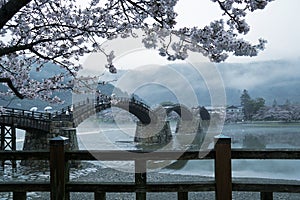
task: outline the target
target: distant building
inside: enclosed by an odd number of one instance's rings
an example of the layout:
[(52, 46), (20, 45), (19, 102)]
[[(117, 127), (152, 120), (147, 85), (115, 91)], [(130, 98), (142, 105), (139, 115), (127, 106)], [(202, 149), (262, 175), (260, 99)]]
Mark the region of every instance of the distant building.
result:
[(233, 105), (230, 106), (226, 108), (226, 113), (230, 114), (241, 113), (242, 113), (242, 107), (238, 107)]
[(231, 105), (226, 108), (226, 122), (233, 122), (242, 121), (243, 119), (243, 115), (242, 108), (241, 106), (237, 106)]

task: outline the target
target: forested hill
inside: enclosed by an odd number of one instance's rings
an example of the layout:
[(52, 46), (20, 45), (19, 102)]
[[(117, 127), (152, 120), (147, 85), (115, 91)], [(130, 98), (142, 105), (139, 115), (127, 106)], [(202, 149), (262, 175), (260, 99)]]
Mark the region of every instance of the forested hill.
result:
[[(300, 81), (300, 59), (296, 60), (278, 60), (261, 62), (245, 63), (227, 63), (215, 64), (223, 81), (226, 94), (226, 99), (227, 105), (240, 105), (240, 97), (244, 89), (248, 90), (250, 96), (254, 99), (260, 97), (265, 99), (267, 105), (271, 105), (275, 99), (280, 104), (284, 104), (288, 100), (292, 103), (300, 103), (300, 95), (299, 91)], [(207, 81), (205, 77), (199, 77), (199, 73), (195, 73), (195, 70), (188, 67), (184, 64), (172, 64), (172, 67), (184, 77), (192, 87), (199, 101), (199, 105), (210, 105), (210, 92), (206, 85)], [(158, 85), (149, 85), (143, 90), (137, 91), (137, 94), (142, 98), (152, 103), (156, 103), (163, 101), (177, 101), (176, 97), (165, 87)], [(184, 87), (176, 82), (173, 77), (168, 77), (167, 72), (162, 71), (162, 72), (156, 74), (155, 80), (162, 80), (169, 81), (172, 91), (184, 91)], [(140, 74), (141, 78), (144, 74)]]

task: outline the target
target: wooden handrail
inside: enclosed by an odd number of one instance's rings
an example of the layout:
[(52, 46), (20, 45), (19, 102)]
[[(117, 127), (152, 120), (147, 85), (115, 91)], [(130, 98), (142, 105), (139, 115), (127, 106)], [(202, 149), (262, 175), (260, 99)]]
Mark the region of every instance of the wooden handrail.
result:
[[(193, 182), (180, 182), (172, 183), (174, 182), (151, 183), (146, 183), (144, 186), (144, 191), (147, 192), (188, 192), (195, 191), (193, 192), (206, 191), (215, 191), (215, 181), (202, 181), (197, 183)], [(80, 182), (69, 182), (66, 186), (68, 192), (93, 192), (97, 190), (104, 192), (135, 192), (141, 188), (133, 182), (111, 183), (113, 182), (107, 183), (100, 183)]]
[[(132, 150), (128, 151), (116, 150), (85, 150), (67, 151), (65, 152), (67, 160), (115, 160), (113, 161), (122, 160), (136, 160), (142, 157), (150, 160), (154, 160), (158, 158), (162, 160), (200, 160), (199, 155), (206, 155), (200, 159), (214, 159), (215, 150), (213, 148), (212, 150), (202, 151), (175, 151), (151, 152), (150, 155), (148, 151)], [(286, 149), (268, 149), (264, 150), (250, 149), (245, 150), (237, 149), (231, 149), (231, 158), (234, 159), (300, 159), (300, 150)], [(26, 151), (19, 150), (15, 151), (0, 151), (0, 158), (4, 160), (49, 160), (49, 156), (50, 152), (46, 150), (30, 151)], [(179, 153), (182, 156), (178, 157)]]
[[(135, 150), (131, 151), (113, 150), (80, 150), (76, 151), (69, 151), (65, 152), (67, 160), (95, 160), (118, 161), (132, 160), (131, 161), (142, 159), (149, 160), (189, 160), (210, 159), (214, 159), (214, 150), (208, 151), (175, 151), (177, 150), (172, 151), (168, 151), (154, 152)], [(201, 155), (201, 158), (198, 156)]]
[(253, 149), (232, 149), (231, 153), (232, 157), (232, 159), (300, 159), (300, 150), (294, 149), (267, 149), (263, 150)]
[(0, 160), (49, 160), (50, 158), (50, 153), (49, 151), (45, 151), (39, 150), (41, 151), (0, 151)]

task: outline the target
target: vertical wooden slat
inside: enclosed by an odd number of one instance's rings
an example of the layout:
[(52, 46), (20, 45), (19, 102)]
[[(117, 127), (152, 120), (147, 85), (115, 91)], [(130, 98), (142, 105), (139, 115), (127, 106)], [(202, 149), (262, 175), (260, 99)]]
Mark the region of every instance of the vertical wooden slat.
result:
[[(0, 150), (4, 150), (5, 148), (4, 149), (5, 143), (5, 126), (3, 125), (1, 125), (0, 132), (0, 141), (1, 139), (0, 144)], [(1, 166), (4, 171), (5, 164), (5, 160), (1, 160)]]
[(188, 200), (188, 192), (178, 192), (177, 196), (179, 197), (176, 199), (181, 200)]
[[(146, 166), (146, 160), (136, 160), (135, 163), (135, 183), (138, 187), (140, 190), (144, 190), (147, 181)], [(146, 192), (141, 191), (137, 191), (136, 194), (136, 200), (146, 200)]]
[[(11, 128), (11, 141), (12, 149), (10, 150), (15, 151), (16, 149), (16, 129), (13, 125)], [(16, 160), (11, 160), (12, 164), (13, 171), (16, 171), (17, 163), (16, 165)]]
[(13, 192), (13, 200), (26, 200), (26, 192)]
[(5, 126), (3, 125), (1, 125), (1, 133), (0, 131), (1, 137), (0, 135), (1, 139), (0, 150), (5, 150), (4, 146), (5, 148)]
[(69, 145), (69, 139), (61, 136), (59, 136), (50, 140), (50, 173), (51, 195), (51, 200), (68, 200), (69, 198), (69, 193), (66, 193), (66, 190), (65, 185), (69, 178), (68, 169), (68, 162), (65, 161), (65, 151), (68, 149)]
[(273, 200), (273, 193), (271, 192), (261, 192), (260, 197), (261, 195), (261, 200)]
[(232, 181), (231, 160), (231, 138), (221, 135), (216, 137), (215, 138), (215, 170), (216, 192), (216, 200), (231, 200), (232, 198)]

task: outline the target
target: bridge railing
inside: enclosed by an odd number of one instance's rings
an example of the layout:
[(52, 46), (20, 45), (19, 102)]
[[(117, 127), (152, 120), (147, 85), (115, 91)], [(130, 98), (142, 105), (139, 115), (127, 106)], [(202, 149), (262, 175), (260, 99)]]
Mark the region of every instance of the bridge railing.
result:
[[(63, 120), (72, 121), (74, 116), (73, 114), (74, 112), (81, 113), (90, 112), (91, 106), (95, 106), (92, 109), (102, 105), (107, 105), (108, 102), (111, 103), (111, 101), (117, 101), (121, 103), (127, 103), (132, 102), (143, 107), (148, 110), (151, 110), (150, 106), (147, 105), (140, 101), (134, 100), (132, 98), (122, 97), (116, 97), (112, 98), (107, 96), (102, 97), (104, 98), (95, 99), (91, 99), (87, 98), (87, 99), (76, 103), (64, 108), (59, 111), (50, 114), (48, 118), (54, 121), (60, 120), (59, 121)], [(107, 106), (104, 107), (107, 108)]]
[(24, 117), (36, 119), (46, 120), (50, 120), (51, 118), (51, 113), (45, 112), (30, 111), (21, 109), (9, 108), (3, 108), (0, 113), (0, 116)]
[[(231, 149), (231, 140), (228, 138), (217, 138), (215, 148), (210, 151), (195, 151), (183, 152), (173, 151), (153, 152), (149, 155), (148, 152), (138, 151), (68, 151), (68, 140), (62, 137), (58, 137), (50, 140), (50, 152), (43, 151), (35, 152), (18, 151), (10, 152), (0, 151), (0, 159), (11, 160), (20, 160), (24, 159), (29, 160), (50, 160), (50, 182), (0, 182), (0, 192), (13, 192), (14, 199), (22, 200), (26, 198), (26, 193), (30, 191), (35, 191), (50, 192), (52, 199), (69, 199), (70, 192), (94, 192), (94, 199), (106, 199), (106, 192), (131, 192), (136, 194), (136, 199), (141, 200), (145, 200), (148, 192), (176, 192), (178, 199), (183, 200), (188, 199), (188, 193), (192, 192), (215, 191), (216, 200), (227, 200), (232, 199), (232, 191), (260, 192), (262, 200), (269, 200), (273, 199), (273, 192), (280, 192), (291, 193), (300, 192), (300, 184), (284, 182), (269, 183), (269, 182), (232, 181), (231, 159), (300, 159), (300, 151), (284, 150), (243, 150)], [(183, 155), (178, 159), (185, 160), (214, 159), (215, 163), (215, 180), (208, 181), (174, 182), (147, 182), (147, 160), (177, 160), (179, 154)], [(70, 160), (93, 160), (116, 161), (135, 161), (135, 178), (134, 182), (111, 182), (107, 183), (91, 182), (75, 182), (69, 180), (69, 168), (68, 164)]]
[[(73, 105), (68, 106), (58, 111), (54, 112), (48, 112), (30, 111), (22, 109), (8, 108), (2, 108), (0, 111), (0, 116), (16, 117), (21, 118), (21, 117), (26, 118), (39, 120), (54, 121), (72, 121), (73, 119), (73, 111), (76, 109), (80, 111), (81, 113), (81, 111), (85, 112), (86, 107), (84, 106), (88, 105), (89, 106), (94, 105), (95, 107), (99, 104), (105, 104), (108, 102), (102, 102), (98, 101), (95, 99), (87, 99), (85, 100), (77, 103)], [(135, 100), (131, 98), (121, 97), (115, 97), (112, 99), (122, 102), (132, 102), (145, 108), (149, 110), (151, 109), (149, 106), (140, 101)]]
[(128, 102), (128, 103), (131, 102), (141, 106), (142, 107), (143, 107), (149, 110), (151, 109), (150, 106), (149, 106), (142, 102), (135, 99), (130, 98), (126, 97), (114, 97), (113, 100), (118, 100), (116, 101), (125, 102), (123, 103)]

